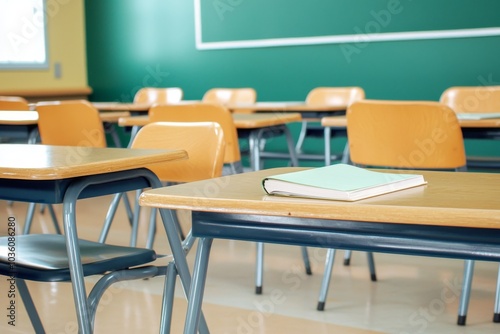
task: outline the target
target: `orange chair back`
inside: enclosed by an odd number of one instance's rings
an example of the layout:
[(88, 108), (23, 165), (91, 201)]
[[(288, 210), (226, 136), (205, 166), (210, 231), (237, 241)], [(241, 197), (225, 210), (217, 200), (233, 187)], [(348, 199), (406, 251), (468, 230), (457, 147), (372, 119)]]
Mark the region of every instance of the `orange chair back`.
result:
[(415, 101), (383, 101), (366, 100), (353, 103), (347, 110), (347, 130), (351, 161), (356, 164), (371, 166), (384, 166), (396, 168), (429, 169), (457, 169), (466, 166), (466, 159), (463, 139), (461, 129), (454, 111), (443, 104), (437, 102)]
[(220, 104), (224, 105), (228, 104), (249, 103), (255, 103), (257, 96), (255, 89), (251, 88), (212, 88), (205, 93), (202, 99), (203, 102), (207, 103)]
[(39, 102), (36, 106), (36, 110), (39, 115), (38, 126), (42, 144), (66, 146), (75, 146), (106, 147), (107, 145), (103, 125), (98, 110), (93, 107), (88, 101), (82, 100), (73, 100), (69, 101)]
[(166, 121), (169, 122), (217, 122), (222, 127), (226, 144), (225, 151), (224, 162), (230, 164), (241, 161), (241, 155), (238, 138), (237, 130), (234, 124), (233, 118), (229, 110), (222, 106), (217, 104), (199, 103), (192, 103), (183, 105), (154, 105), (149, 110), (149, 118), (150, 122)]
[(0, 110), (30, 110), (29, 104), (28, 104), (27, 100), (21, 97), (13, 96), (0, 96)]
[(137, 92), (134, 97), (134, 103), (142, 103), (151, 104), (158, 103), (162, 104), (171, 103), (176, 103), (180, 102), (183, 98), (183, 91), (181, 88), (177, 87), (157, 88), (159, 87), (143, 87)]
[(174, 183), (189, 182), (221, 176), (224, 156), (224, 137), (222, 128), (218, 123), (212, 122), (158, 122), (151, 123), (141, 128), (134, 138), (130, 149), (140, 148), (145, 149), (184, 149), (188, 154), (188, 159), (184, 160), (152, 165), (146, 167), (150, 169), (158, 176), (160, 180)]
[(311, 90), (308, 94), (306, 98), (306, 104), (311, 105), (345, 106), (348, 106), (354, 102), (365, 99), (365, 94), (364, 90), (360, 87), (318, 87)]
[(448, 106), (456, 112), (459, 113), (471, 113), (478, 112), (482, 113), (493, 112), (500, 112), (500, 86), (459, 86), (455, 87), (450, 87), (444, 91), (440, 98), (440, 102)]

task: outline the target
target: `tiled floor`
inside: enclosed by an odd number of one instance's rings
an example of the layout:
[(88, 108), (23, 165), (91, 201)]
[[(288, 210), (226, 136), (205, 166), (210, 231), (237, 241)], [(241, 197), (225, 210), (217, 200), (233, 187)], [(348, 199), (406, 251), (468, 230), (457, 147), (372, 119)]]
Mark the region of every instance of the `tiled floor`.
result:
[[(316, 311), (316, 305), (322, 274), (325, 250), (309, 248), (313, 269), (313, 276), (305, 276), (298, 246), (265, 245), (265, 262), (264, 293), (259, 296), (254, 294), (255, 245), (251, 243), (219, 240), (213, 244), (203, 310), (212, 333), (229, 334), (285, 333), (289, 334), (318, 333), (398, 333), (500, 333), (500, 324), (491, 323), (498, 265), (494, 263), (477, 263), (475, 273), (467, 326), (461, 327), (455, 325), (464, 261), (383, 254), (375, 254), (378, 282), (370, 282), (364, 253), (353, 252), (352, 265), (347, 267), (342, 265), (343, 252), (338, 252), (325, 312)], [(95, 333), (158, 333), (163, 279), (156, 279), (122, 283), (110, 289), (101, 302), (96, 322)], [(71, 289), (68, 283), (28, 283), (48, 334), (77, 333)], [(77, 208), (79, 236), (95, 241), (109, 202), (107, 198), (81, 201)], [(20, 299), (17, 302), (16, 327), (7, 324), (7, 281), (1, 278), (0, 283), (0, 333), (34, 333)], [(112, 229), (109, 242), (120, 244), (128, 244), (129, 228), (121, 208)], [(182, 333), (186, 303), (178, 282), (175, 303), (172, 333)], [(26, 212), (26, 204), (16, 203), (10, 206), (0, 201), (0, 219), (6, 222), (8, 217), (14, 217), (21, 228)], [(33, 233), (53, 233), (53, 228), (49, 214), (37, 214), (33, 229)], [(155, 245), (158, 252), (169, 253), (168, 246), (161, 227)], [(0, 232), (5, 233), (6, 223), (0, 224)], [(192, 265), (194, 251), (187, 256)], [(96, 279), (89, 278), (88, 290)], [(147, 220), (142, 219), (142, 228)]]

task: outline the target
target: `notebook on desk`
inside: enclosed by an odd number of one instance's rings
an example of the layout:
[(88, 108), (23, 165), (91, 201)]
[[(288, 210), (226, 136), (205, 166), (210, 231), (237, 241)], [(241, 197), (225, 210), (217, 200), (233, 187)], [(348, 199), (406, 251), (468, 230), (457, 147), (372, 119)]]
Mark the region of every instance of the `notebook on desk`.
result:
[(489, 113), (458, 113), (456, 114), (458, 119), (461, 120), (474, 120), (489, 119), (493, 119), (500, 118), (500, 112), (493, 112)]
[(422, 175), (416, 174), (409, 174), (390, 172), (382, 172), (374, 171), (345, 164), (334, 165), (316, 168), (266, 177), (262, 182), (262, 186), (267, 194), (271, 195), (347, 201), (355, 201), (426, 184)]

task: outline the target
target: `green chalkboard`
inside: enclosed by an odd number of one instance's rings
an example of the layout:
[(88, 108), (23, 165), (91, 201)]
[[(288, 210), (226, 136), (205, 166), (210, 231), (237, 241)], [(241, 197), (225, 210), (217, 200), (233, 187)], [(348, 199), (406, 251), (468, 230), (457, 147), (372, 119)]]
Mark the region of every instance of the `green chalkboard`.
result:
[(287, 39), (287, 45), (292, 45), (294, 39), (300, 44), (316, 44), (332, 42), (343, 42), (342, 37), (351, 36), (376, 36), (372, 34), (397, 37), (392, 39), (413, 39), (486, 36), (500, 35), (500, 1), (496, 0), (316, 0), (300, 1), (278, 0), (194, 0), (199, 9), (195, 16), (195, 21), (198, 26), (198, 42), (206, 45), (219, 43), (244, 42), (255, 41)]

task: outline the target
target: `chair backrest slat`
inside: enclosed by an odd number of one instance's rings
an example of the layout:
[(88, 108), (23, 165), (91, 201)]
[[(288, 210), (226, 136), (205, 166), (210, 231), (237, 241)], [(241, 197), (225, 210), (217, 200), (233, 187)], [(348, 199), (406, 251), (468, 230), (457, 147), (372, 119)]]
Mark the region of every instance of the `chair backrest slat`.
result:
[(464, 167), (466, 163), (464, 144), (461, 129), (454, 111), (443, 104), (437, 102), (415, 101), (383, 101), (366, 100), (353, 103), (347, 110), (347, 128), (349, 147), (351, 160), (356, 164), (374, 166), (383, 166), (397, 168), (430, 169), (456, 169)]

